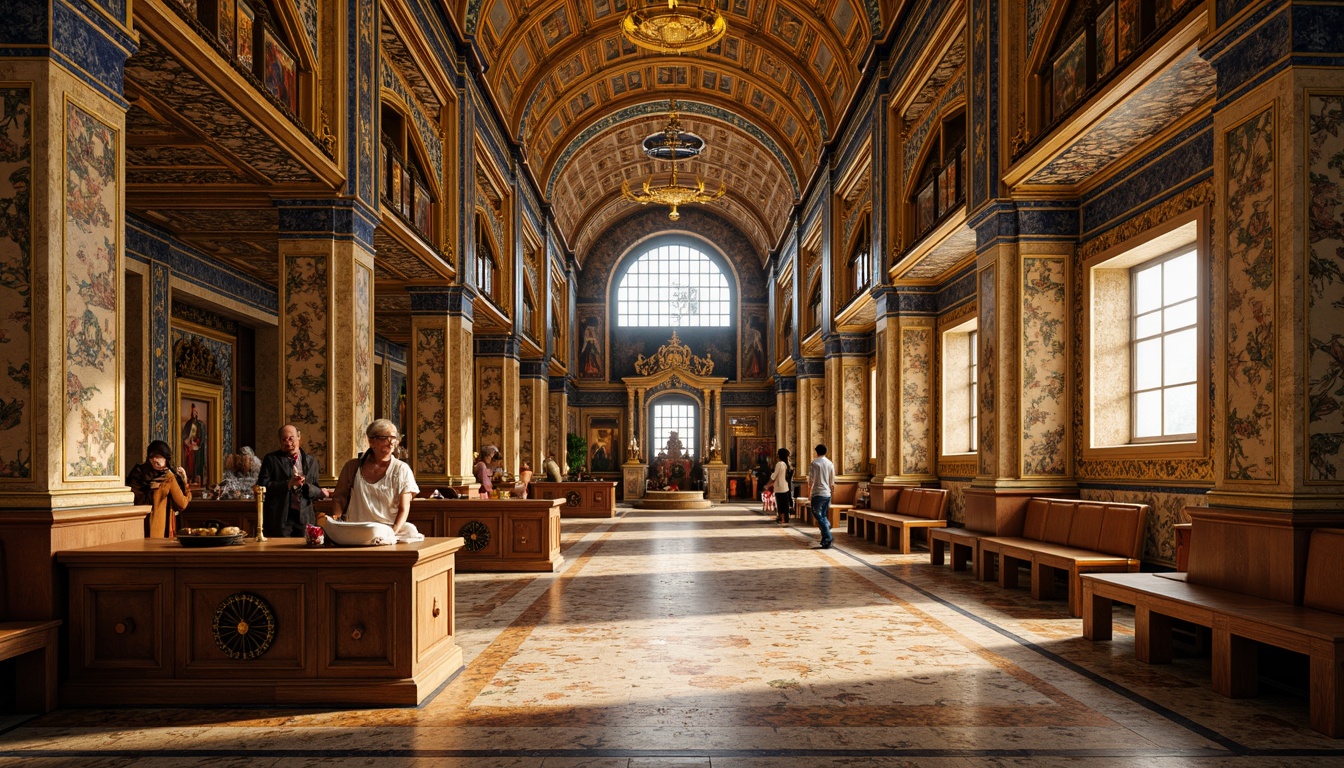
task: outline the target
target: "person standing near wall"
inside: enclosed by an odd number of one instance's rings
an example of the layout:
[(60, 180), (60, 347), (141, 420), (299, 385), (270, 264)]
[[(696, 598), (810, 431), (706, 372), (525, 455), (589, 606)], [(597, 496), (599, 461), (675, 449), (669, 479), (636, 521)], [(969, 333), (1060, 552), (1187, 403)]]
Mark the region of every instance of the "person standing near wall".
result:
[(808, 479), (811, 485), (811, 513), (815, 516), (821, 535), (820, 549), (830, 549), (833, 543), (829, 515), (835, 471), (833, 463), (827, 458), (827, 448), (825, 444), (816, 444), (815, 449), (815, 457), (809, 468)]

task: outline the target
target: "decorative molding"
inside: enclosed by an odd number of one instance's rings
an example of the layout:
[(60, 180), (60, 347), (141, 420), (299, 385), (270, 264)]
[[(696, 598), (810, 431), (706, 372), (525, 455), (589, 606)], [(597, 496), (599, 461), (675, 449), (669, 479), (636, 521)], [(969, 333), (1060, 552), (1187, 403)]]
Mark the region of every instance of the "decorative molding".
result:
[(702, 358), (693, 354), (689, 347), (681, 343), (675, 330), (668, 344), (661, 346), (655, 354), (648, 358), (640, 354), (634, 364), (636, 371), (643, 376), (649, 376), (665, 370), (683, 369), (700, 376), (707, 376), (713, 374), (714, 364), (711, 353)]

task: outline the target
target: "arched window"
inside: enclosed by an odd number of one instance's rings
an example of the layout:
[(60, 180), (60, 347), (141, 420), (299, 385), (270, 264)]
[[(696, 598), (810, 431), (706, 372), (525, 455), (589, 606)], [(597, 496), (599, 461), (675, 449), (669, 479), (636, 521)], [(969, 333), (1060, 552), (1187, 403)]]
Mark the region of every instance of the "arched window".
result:
[(932, 144), (918, 176), (918, 182), (911, 197), (913, 242), (932, 230), (937, 224), (965, 201), (965, 183), (966, 121), (964, 112), (960, 112), (941, 122), (935, 135), (929, 139)]
[(621, 279), (617, 291), (618, 326), (684, 327), (690, 326), (730, 327), (732, 297), (728, 281), (717, 263), (704, 253), (691, 245), (667, 243), (652, 247), (631, 264)]

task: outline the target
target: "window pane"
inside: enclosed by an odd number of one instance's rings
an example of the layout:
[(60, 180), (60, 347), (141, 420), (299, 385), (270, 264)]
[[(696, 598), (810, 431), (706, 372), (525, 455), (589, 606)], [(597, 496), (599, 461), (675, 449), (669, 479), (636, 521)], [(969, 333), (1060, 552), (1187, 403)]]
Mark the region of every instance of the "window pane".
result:
[(1168, 386), (1195, 381), (1197, 373), (1197, 362), (1195, 354), (1196, 331), (1194, 328), (1170, 334), (1166, 338), (1164, 352), (1165, 364), (1163, 385)]
[(1135, 311), (1140, 314), (1160, 308), (1162, 296), (1162, 269), (1161, 264), (1141, 270), (1136, 273), (1134, 286), (1135, 294)]
[(1148, 438), (1161, 435), (1162, 425), (1162, 394), (1161, 390), (1137, 393), (1134, 398), (1134, 429), (1136, 438)]
[(1160, 338), (1140, 342), (1135, 345), (1135, 388), (1141, 390), (1161, 386), (1162, 342)]
[(1135, 322), (1135, 339), (1141, 339), (1153, 336), (1161, 332), (1161, 327), (1162, 313), (1159, 311), (1145, 314), (1138, 317)]
[(1196, 430), (1197, 403), (1196, 398), (1196, 388), (1195, 384), (1190, 384), (1165, 390), (1164, 399), (1164, 434), (1169, 435), (1193, 434)]
[(1195, 325), (1197, 321), (1196, 302), (1192, 299), (1167, 308), (1164, 312), (1165, 318), (1165, 330), (1170, 331)]
[(1171, 304), (1195, 297), (1197, 293), (1198, 286), (1195, 251), (1185, 254), (1167, 261), (1163, 264), (1164, 274), (1163, 282), (1164, 292), (1164, 304)]

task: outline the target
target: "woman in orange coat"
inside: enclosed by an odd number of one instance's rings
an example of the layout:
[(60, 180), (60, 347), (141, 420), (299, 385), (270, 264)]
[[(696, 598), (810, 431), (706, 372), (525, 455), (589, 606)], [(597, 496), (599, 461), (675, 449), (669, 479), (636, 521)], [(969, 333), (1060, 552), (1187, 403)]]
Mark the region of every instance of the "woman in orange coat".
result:
[(138, 505), (150, 505), (152, 509), (148, 519), (147, 538), (173, 537), (176, 528), (175, 521), (176, 512), (186, 508), (190, 500), (189, 486), (185, 470), (180, 466), (173, 470), (168, 469), (172, 462), (172, 451), (168, 444), (160, 439), (149, 443), (145, 462), (134, 467), (128, 478), (128, 484), (134, 493), (134, 503)]

